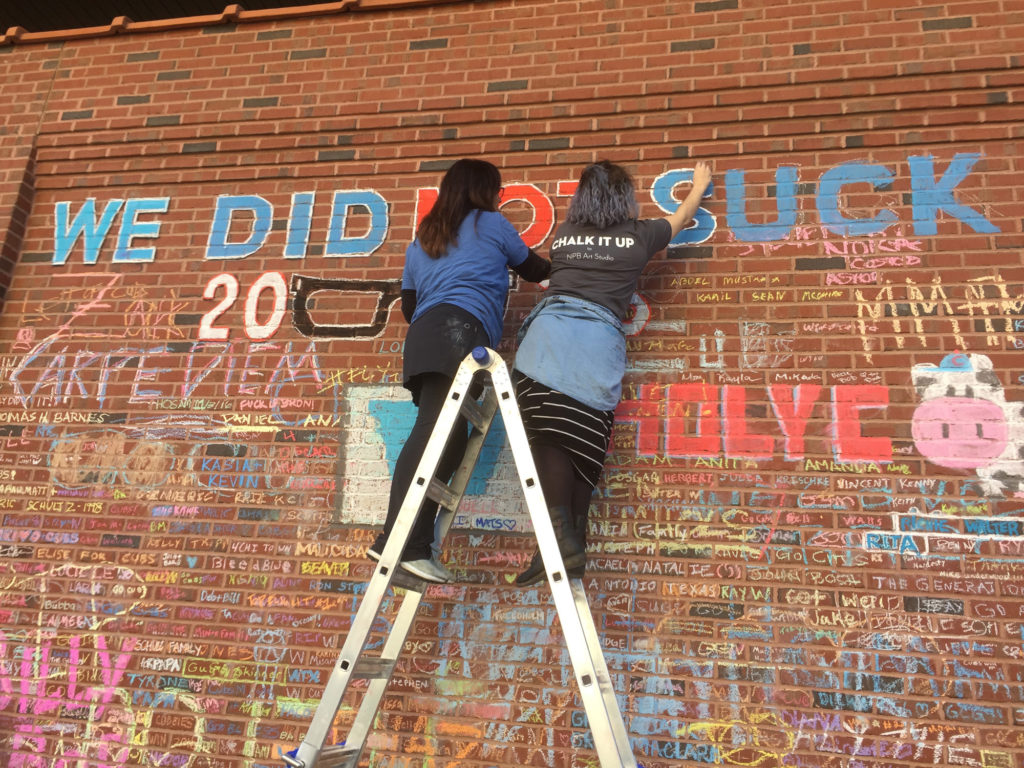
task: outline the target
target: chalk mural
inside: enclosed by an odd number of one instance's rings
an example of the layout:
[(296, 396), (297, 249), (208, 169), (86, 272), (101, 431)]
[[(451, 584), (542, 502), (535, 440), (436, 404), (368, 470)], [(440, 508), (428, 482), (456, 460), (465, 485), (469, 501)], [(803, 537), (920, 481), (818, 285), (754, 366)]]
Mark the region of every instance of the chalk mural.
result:
[[(916, 764), (1011, 768), (1024, 752), (1024, 405), (1019, 376), (1000, 350), (1020, 348), (1021, 280), (987, 268), (959, 282), (928, 268), (940, 224), (985, 237), (1000, 233), (983, 206), (964, 203), (960, 191), (982, 154), (956, 151), (941, 159), (914, 154), (897, 163), (838, 162), (811, 180), (797, 164), (777, 165), (769, 215), (745, 170), (725, 169), (703, 210), (641, 282), (627, 327), (630, 364), (605, 478), (594, 499), (585, 582), (635, 751), (644, 764), (830, 768)], [(16, 768), (85, 767), (264, 768), (301, 740), (372, 569), (364, 553), (384, 515), (391, 469), (415, 413), (400, 382), (399, 248), (390, 233), (423, 217), (437, 190), (418, 188), (407, 212), (365, 182), (349, 189), (211, 195), (191, 269), (160, 285), (137, 278), (176, 258), (167, 232), (179, 215), (175, 195), (63, 197), (33, 217), (33, 231), (50, 231), (46, 291), (16, 293), (5, 309), (19, 318), (15, 341), (0, 358), (0, 755)], [(508, 586), (532, 554), (529, 525), (503, 432), (491, 434), (445, 553), (459, 583), (432, 587), (368, 747), (371, 764), (433, 768), (498, 764), (560, 767), (593, 748), (546, 591)], [(528, 243), (543, 249), (575, 183), (511, 181), (503, 201)], [(653, 178), (648, 213), (670, 210), (693, 171), (676, 167)], [(512, 329), (537, 298), (525, 288), (513, 291), (507, 318)], [(744, 267), (719, 273), (707, 269), (710, 248)], [(804, 281), (760, 261), (792, 256)], [(847, 202), (854, 186), (869, 202)]]

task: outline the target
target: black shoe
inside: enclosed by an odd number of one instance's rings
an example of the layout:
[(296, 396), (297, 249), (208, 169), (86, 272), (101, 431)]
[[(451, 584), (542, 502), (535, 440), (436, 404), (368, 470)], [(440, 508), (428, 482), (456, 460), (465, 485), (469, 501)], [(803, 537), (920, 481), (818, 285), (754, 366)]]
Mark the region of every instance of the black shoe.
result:
[(366, 556), (370, 559), (376, 562), (380, 561), (386, 542), (386, 537), (380, 534), (375, 540), (366, 553)]
[[(519, 574), (514, 581), (515, 585), (524, 587), (532, 585), (542, 580), (546, 575), (541, 555), (538, 550), (534, 555), (526, 570)], [(584, 554), (582, 563), (571, 567), (566, 566), (566, 574), (568, 578), (582, 578), (585, 573), (585, 554)]]
[(542, 559), (539, 550), (534, 554), (532, 559), (526, 570), (519, 574), (516, 578), (514, 583), (518, 586), (529, 586), (539, 581), (545, 577), (545, 572)]

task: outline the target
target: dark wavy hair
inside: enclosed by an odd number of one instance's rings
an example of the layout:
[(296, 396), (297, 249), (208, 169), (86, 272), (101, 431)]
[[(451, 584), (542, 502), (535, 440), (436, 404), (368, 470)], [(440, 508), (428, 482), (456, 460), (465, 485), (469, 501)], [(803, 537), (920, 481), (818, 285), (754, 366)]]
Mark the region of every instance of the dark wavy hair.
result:
[(455, 162), (446, 173), (441, 182), (437, 201), (418, 226), (417, 237), (422, 248), (432, 259), (440, 258), (447, 250), (449, 246), (457, 243), (458, 230), (464, 219), (474, 210), (495, 211), (497, 197), (501, 189), (501, 176), (499, 170), (491, 163), (483, 160), (463, 158)]
[(585, 168), (581, 175), (577, 189), (571, 200), (566, 219), (568, 223), (579, 226), (605, 229), (638, 217), (639, 211), (635, 196), (635, 187), (632, 177), (625, 169), (608, 161), (600, 161)]

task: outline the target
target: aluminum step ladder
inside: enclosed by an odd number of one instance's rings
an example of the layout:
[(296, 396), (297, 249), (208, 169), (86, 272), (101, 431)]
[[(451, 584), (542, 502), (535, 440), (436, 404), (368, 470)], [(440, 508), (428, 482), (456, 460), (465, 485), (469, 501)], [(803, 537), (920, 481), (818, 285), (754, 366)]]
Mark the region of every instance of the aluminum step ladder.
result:
[[(540, 550), (601, 768), (637, 768), (581, 580), (567, 577), (527, 439), (507, 366), (493, 350), (479, 346), (461, 363), (384, 550), (371, 579), (302, 744), (281, 757), (290, 768), (356, 768), (382, 698), (389, 683), (428, 583), (400, 569), (399, 562), (419, 507), (428, 496), (440, 504), (435, 530), (435, 549), (445, 537), (458, 508), (496, 413), (501, 413)], [(388, 587), (393, 585), (406, 591), (379, 656), (364, 657), (364, 649)], [(368, 679), (368, 684), (346, 739), (340, 744), (324, 747), (348, 686), (352, 679)], [(434, 477), (449, 438), (461, 413), (471, 426), (466, 452), (449, 485)], [(491, 385), (479, 402), (470, 393), (477, 373), (489, 373)]]

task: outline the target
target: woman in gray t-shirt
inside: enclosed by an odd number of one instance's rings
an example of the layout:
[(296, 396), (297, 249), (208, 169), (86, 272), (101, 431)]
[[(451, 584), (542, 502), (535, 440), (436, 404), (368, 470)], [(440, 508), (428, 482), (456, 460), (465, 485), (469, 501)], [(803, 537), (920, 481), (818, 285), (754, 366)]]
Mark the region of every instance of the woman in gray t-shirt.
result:
[[(585, 566), (585, 536), (591, 495), (601, 475), (625, 368), (625, 340), (622, 326), (641, 271), (654, 254), (664, 249), (673, 237), (691, 221), (711, 180), (709, 167), (703, 163), (696, 164), (692, 190), (671, 216), (639, 220), (633, 180), (625, 169), (605, 161), (585, 168), (563, 224), (557, 230), (551, 248), (551, 269), (549, 293), (532, 311), (521, 328), (513, 376), (518, 401), (566, 571), (570, 577), (582, 577)], [(515, 582), (523, 587), (543, 579), (545, 571), (539, 552)]]

